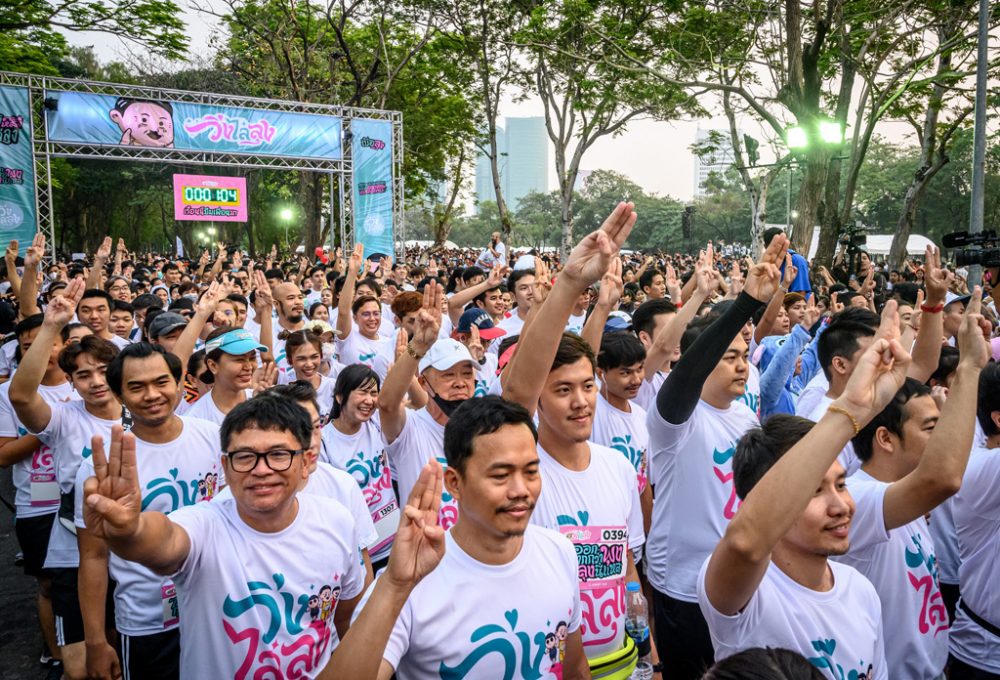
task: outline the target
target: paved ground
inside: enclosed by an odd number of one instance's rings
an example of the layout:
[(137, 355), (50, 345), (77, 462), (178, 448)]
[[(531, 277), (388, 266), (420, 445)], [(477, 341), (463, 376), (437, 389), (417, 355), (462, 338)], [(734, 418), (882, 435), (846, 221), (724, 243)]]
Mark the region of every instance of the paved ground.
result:
[[(38, 629), (35, 601), (36, 589), (34, 580), (24, 575), (22, 569), (13, 565), (18, 548), (13, 525), (13, 513), (4, 505), (0, 504), (0, 680), (42, 680), (47, 673), (38, 663), (41, 646), (41, 636)], [(10, 480), (10, 470), (0, 470), (0, 497), (9, 502), (13, 502), (14, 492)]]

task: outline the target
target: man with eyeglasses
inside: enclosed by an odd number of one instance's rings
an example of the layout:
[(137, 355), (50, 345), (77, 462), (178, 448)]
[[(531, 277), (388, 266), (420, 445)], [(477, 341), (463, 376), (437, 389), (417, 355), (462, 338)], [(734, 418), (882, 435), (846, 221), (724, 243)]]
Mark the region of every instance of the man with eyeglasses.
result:
[(311, 456), (312, 424), (306, 411), (287, 398), (265, 393), (232, 409), (221, 426), (222, 462), (233, 498), (182, 509), (169, 516), (145, 508), (148, 495), (143, 483), (139, 448), (131, 435), (114, 430), (108, 457), (99, 438), (94, 441), (95, 474), (84, 485), (87, 526), (105, 539), (115, 554), (174, 580), (181, 614), (180, 678), (256, 677), (260, 676), (313, 678), (330, 658), (333, 629), (343, 638), (364, 586), (364, 573), (359, 556), (360, 537), (351, 515), (340, 503), (317, 495), (297, 493), (309, 476), (307, 456)]
[(105, 285), (105, 289), (114, 300), (118, 300), (122, 302), (130, 303), (133, 298), (129, 280), (122, 276), (113, 276)]
[[(169, 514), (183, 507), (210, 500), (224, 482), (217, 425), (195, 418), (174, 415), (182, 373), (181, 361), (158, 345), (141, 342), (129, 345), (106, 367), (107, 384), (132, 416), (133, 478), (143, 491), (132, 499), (147, 511)], [(109, 470), (99, 458), (85, 456), (77, 474), (75, 495), (77, 536), (81, 555), (89, 556), (81, 561), (79, 580), (88, 585), (81, 603), (86, 640), (102, 639), (105, 626), (104, 615), (108, 573), (115, 582), (115, 626), (120, 635), (118, 654), (125, 678), (175, 679), (179, 676), (180, 640), (180, 613), (173, 581), (125, 555), (109, 554), (103, 527), (94, 522), (83, 499), (92, 492), (84, 485), (95, 473), (120, 474), (114, 463)], [(104, 664), (91, 677), (113, 678), (115, 669), (108, 667), (105, 647)], [(95, 660), (88, 649), (88, 667)]]

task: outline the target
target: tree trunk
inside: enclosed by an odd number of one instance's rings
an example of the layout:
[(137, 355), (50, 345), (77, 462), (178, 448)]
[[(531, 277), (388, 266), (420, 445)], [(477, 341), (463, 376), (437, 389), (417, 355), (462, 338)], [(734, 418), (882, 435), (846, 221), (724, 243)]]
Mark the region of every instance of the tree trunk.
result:
[(828, 164), (828, 153), (821, 149), (809, 149), (806, 156), (804, 176), (799, 190), (798, 205), (799, 216), (795, 221), (794, 230), (792, 236), (792, 248), (807, 258), (815, 226), (822, 221), (824, 206), (824, 193)]
[(462, 147), (456, 163), (456, 168), (448, 200), (442, 210), (435, 209), (433, 218), (434, 222), (433, 226), (434, 242), (432, 246), (434, 252), (442, 250), (452, 228), (452, 220), (455, 204), (459, 195), (464, 177), (463, 170), (466, 159), (466, 149)]

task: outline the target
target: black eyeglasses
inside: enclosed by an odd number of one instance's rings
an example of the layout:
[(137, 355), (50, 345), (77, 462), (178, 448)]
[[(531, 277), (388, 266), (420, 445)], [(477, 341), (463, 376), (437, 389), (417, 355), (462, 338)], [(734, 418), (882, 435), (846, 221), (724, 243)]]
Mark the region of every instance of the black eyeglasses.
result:
[(243, 473), (249, 472), (256, 468), (260, 459), (263, 458), (267, 467), (276, 472), (283, 472), (290, 468), (295, 455), (304, 453), (303, 449), (294, 450), (276, 449), (262, 453), (250, 450), (240, 450), (227, 452), (233, 471)]

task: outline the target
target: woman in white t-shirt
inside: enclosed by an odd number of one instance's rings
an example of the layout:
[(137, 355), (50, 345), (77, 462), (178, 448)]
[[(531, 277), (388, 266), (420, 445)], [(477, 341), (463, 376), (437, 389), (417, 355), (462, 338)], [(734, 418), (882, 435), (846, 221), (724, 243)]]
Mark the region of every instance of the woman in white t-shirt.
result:
[(350, 257), (345, 281), (340, 297), (336, 326), (337, 333), (336, 346), (340, 361), (345, 365), (360, 363), (372, 368), (383, 381), (394, 358), (394, 344), (391, 338), (380, 334), (379, 330), (382, 324), (382, 305), (375, 295), (355, 295), (357, 285), (357, 291), (373, 292), (369, 282), (357, 283), (357, 275), (364, 263), (363, 245), (358, 243)]
[(259, 343), (248, 330), (223, 327), (215, 330), (209, 335), (205, 346), (207, 370), (201, 376), (201, 381), (212, 385), (212, 389), (204, 394), (187, 410), (186, 415), (210, 421), (220, 425), (230, 411), (251, 396), (253, 373), (258, 364), (258, 352), (264, 352), (268, 349)]
[(334, 401), (331, 422), (323, 428), (320, 461), (328, 463), (351, 474), (362, 490), (378, 534), (378, 541), (371, 549), (371, 558), (376, 571), (387, 558), (399, 521), (399, 506), (392, 484), (392, 474), (388, 465), (386, 450), (387, 444), (378, 423), (377, 414), (380, 385), (379, 376), (367, 366), (356, 364), (344, 368), (338, 377), (333, 395)]
[(284, 334), (286, 357), (291, 369), (278, 379), (283, 383), (289, 383), (299, 380), (309, 382), (316, 391), (320, 412), (321, 423), (325, 424), (332, 409), (335, 380), (342, 366), (336, 361), (331, 368), (329, 377), (322, 374), (321, 370), (323, 362), (322, 336), (309, 328)]

